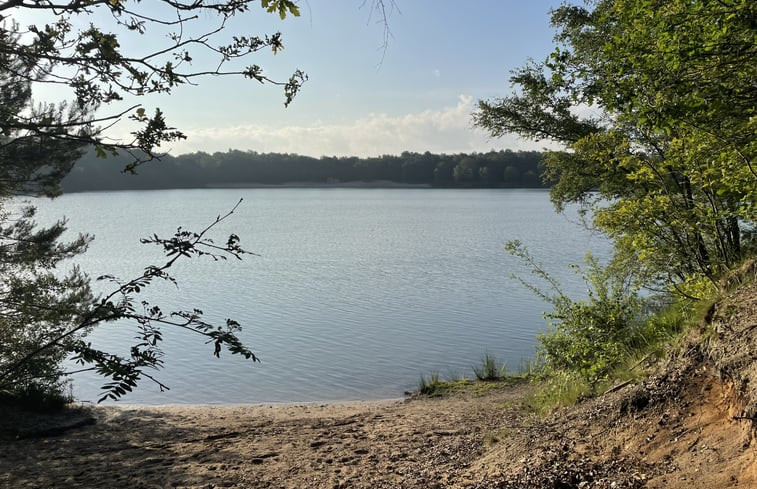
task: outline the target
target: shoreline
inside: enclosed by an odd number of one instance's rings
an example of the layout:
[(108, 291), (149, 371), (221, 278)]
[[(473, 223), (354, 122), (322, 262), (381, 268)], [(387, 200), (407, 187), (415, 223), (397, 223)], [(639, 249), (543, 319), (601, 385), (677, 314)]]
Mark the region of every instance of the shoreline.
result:
[(359, 406), (369, 404), (389, 404), (408, 401), (411, 397), (406, 396), (394, 398), (359, 400), (336, 400), (314, 401), (292, 401), (270, 402), (228, 403), (220, 403), (216, 404), (206, 403), (185, 403), (145, 404), (119, 403), (110, 403), (106, 404), (86, 403), (75, 402), (71, 407), (89, 409), (109, 408), (122, 409), (203, 409), (226, 408), (262, 408), (326, 406), (347, 407), (355, 405)]
[(226, 190), (243, 189), (352, 189), (378, 190), (401, 189), (410, 190), (414, 189), (423, 190), (442, 190), (446, 189), (467, 190), (526, 190), (549, 191), (549, 187), (537, 186), (526, 187), (520, 186), (461, 186), (445, 185), (439, 186), (428, 183), (414, 184), (385, 181), (355, 181), (351, 182), (328, 183), (324, 182), (289, 182), (281, 184), (241, 183), (222, 183), (183, 187), (149, 188), (124, 188), (102, 189), (81, 189), (69, 190), (64, 188), (64, 194), (136, 191), (158, 191), (228, 189)]

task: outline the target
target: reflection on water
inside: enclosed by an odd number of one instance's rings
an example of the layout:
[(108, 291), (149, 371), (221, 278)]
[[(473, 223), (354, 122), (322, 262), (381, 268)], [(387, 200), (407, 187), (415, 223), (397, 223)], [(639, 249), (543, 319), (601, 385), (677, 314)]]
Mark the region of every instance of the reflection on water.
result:
[[(179, 226), (197, 231), (244, 198), (242, 206), (213, 234), (221, 241), (232, 231), (240, 236), (245, 247), (260, 254), (238, 261), (193, 260), (176, 267), (179, 288), (163, 285), (148, 290), (146, 297), (168, 308), (200, 308), (212, 319), (234, 318), (244, 325), (243, 338), (263, 360), (256, 365), (227, 355), (212, 357), (212, 347), (187, 334), (166, 333), (166, 367), (156, 375), (172, 389), (164, 393), (146, 382), (123, 400), (129, 403), (242, 403), (396, 398), (416, 385), (420, 373), (471, 374), (471, 368), (487, 350), (515, 367), (532, 354), (536, 334), (545, 328), (541, 313), (546, 307), (511, 277), (512, 273), (528, 274), (519, 262), (502, 250), (505, 242), (517, 238), (573, 291), (580, 294), (583, 284), (566, 265), (581, 262), (588, 248), (600, 256), (607, 254), (607, 242), (581, 228), (574, 213), (555, 215), (544, 190), (369, 189), (217, 189), (73, 194), (40, 205), (41, 220), (68, 216), (71, 230), (91, 232), (96, 238), (89, 251), (76, 261), (94, 277), (106, 273), (129, 278), (160, 258), (159, 248), (139, 245), (138, 238), (154, 233), (169, 235)], [(128, 324), (112, 324), (99, 327), (91, 337), (93, 344), (122, 352), (133, 336)], [(100, 378), (80, 374), (75, 380), (74, 394), (83, 400), (97, 400)]]

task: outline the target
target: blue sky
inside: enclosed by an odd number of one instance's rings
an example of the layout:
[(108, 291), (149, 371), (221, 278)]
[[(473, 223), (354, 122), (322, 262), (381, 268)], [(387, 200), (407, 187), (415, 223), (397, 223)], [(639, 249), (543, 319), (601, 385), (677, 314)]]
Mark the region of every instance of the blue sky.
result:
[[(288, 17), (284, 21), (253, 6), (250, 12), (231, 21), (223, 35), (282, 32), (285, 49), (275, 56), (268, 52), (250, 57), (245, 64), (259, 63), (273, 79), (286, 79), (296, 67), (306, 72), (310, 78), (289, 108), (284, 108), (282, 89), (236, 78), (205, 78), (196, 86), (179, 87), (171, 94), (141, 100), (148, 112), (159, 106), (166, 114), (169, 123), (184, 131), (190, 139), (164, 147), (173, 154), (201, 150), (209, 152), (237, 149), (264, 152), (289, 152), (315, 156), (396, 154), (404, 150), (452, 153), (504, 149), (541, 149), (545, 144), (525, 141), (509, 136), (491, 141), (482, 131), (472, 128), (470, 115), (479, 99), (506, 95), (510, 90), (507, 74), (530, 58), (542, 61), (552, 49), (553, 30), (549, 26), (549, 10), (559, 5), (559, 1), (473, 0), (396, 0), (397, 8), (388, 19), (391, 36), (386, 52), (382, 52), (383, 27), (375, 13), (371, 14), (371, 0), (301, 0), (301, 17)], [(154, 31), (141, 38), (120, 40), (124, 48), (144, 51), (165, 41)], [(129, 133), (129, 123), (122, 122), (110, 131), (115, 138)], [(213, 19), (206, 15), (199, 23), (210, 26)], [(107, 17), (94, 19), (105, 30)], [(201, 68), (202, 57), (198, 57), (192, 68)]]

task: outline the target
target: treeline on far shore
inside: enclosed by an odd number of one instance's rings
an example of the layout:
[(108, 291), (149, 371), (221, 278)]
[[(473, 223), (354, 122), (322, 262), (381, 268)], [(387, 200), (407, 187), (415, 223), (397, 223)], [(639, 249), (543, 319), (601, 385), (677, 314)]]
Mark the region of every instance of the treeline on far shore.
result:
[(350, 157), (312, 157), (293, 154), (262, 153), (234, 150), (212, 153), (199, 152), (175, 156), (167, 155), (138, 167), (136, 175), (126, 174), (122, 171), (132, 160), (126, 155), (98, 158), (93, 149), (83, 156), (63, 181), (64, 192), (108, 190), (119, 190), (254, 186), (263, 185), (333, 185), (359, 183), (369, 186), (413, 185), (442, 187), (537, 188), (546, 186), (540, 178), (542, 171), (542, 153), (533, 151), (493, 151), (486, 153), (458, 154), (441, 154), (404, 152), (399, 155), (387, 155), (366, 158)]

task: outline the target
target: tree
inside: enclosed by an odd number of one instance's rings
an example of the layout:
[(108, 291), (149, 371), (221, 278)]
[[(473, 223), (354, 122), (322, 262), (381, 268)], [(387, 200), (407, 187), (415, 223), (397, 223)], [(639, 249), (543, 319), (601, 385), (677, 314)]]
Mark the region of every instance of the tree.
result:
[(555, 182), (550, 195), (558, 210), (571, 201), (580, 203), (593, 211), (595, 225), (615, 240), (618, 257), (630, 258), (646, 283), (671, 284), (684, 294), (697, 295), (687, 284), (702, 278), (716, 284), (717, 276), (737, 265), (755, 244), (748, 231), (754, 227), (757, 193), (755, 129), (757, 125), (755, 81), (757, 6), (747, 0), (601, 0), (582, 6), (566, 5), (552, 11), (552, 24), (558, 29), (555, 50), (543, 63), (532, 62), (514, 72), (511, 81), (518, 91), (512, 96), (481, 102), (473, 121), (497, 137), (510, 131), (534, 140), (546, 139), (562, 143), (566, 150), (550, 152), (546, 158), (546, 178)]
[[(307, 77), (298, 70), (285, 82), (270, 79), (259, 65), (226, 68), (235, 61), (267, 48), (277, 53), (283, 46), (280, 33), (262, 36), (236, 36), (227, 44), (212, 44), (230, 18), (249, 10), (252, 0), (206, 2), (164, 0), (153, 3), (152, 10), (126, 0), (71, 0), (66, 2), (9, 0), (0, 3), (0, 275), (0, 393), (16, 395), (35, 391), (59, 392), (64, 374), (59, 363), (72, 354), (78, 362), (110, 379), (104, 387), (103, 398), (117, 398), (131, 390), (142, 377), (156, 380), (147, 371), (161, 366), (161, 326), (181, 328), (201, 335), (212, 343), (216, 357), (223, 347), (254, 361), (257, 357), (235, 336), (241, 326), (231, 318), (219, 326), (205, 322), (199, 309), (165, 313), (157, 306), (136, 298), (155, 280), (173, 280), (168, 271), (177, 260), (202, 256), (214, 259), (239, 258), (246, 253), (233, 233), (224, 244), (216, 244), (206, 235), (216, 224), (231, 215), (236, 207), (197, 233), (179, 228), (173, 238), (148, 237), (142, 242), (162, 246), (167, 258), (163, 264), (146, 266), (143, 275), (127, 281), (104, 275), (116, 286), (110, 294), (94, 298), (87, 278), (77, 268), (64, 275), (54, 269), (62, 260), (85, 251), (89, 238), (83, 235), (68, 244), (60, 241), (66, 222), (59, 222), (48, 228), (38, 228), (33, 221), (34, 206), (18, 206), (18, 195), (49, 196), (60, 194), (60, 182), (87, 146), (93, 146), (101, 157), (121, 151), (132, 157), (125, 170), (135, 172), (140, 164), (159, 157), (160, 143), (184, 138), (184, 134), (168, 125), (162, 112), (156, 108), (151, 116), (139, 103), (100, 117), (95, 112), (129, 98), (169, 92), (175, 87), (208, 76), (242, 76), (258, 82), (284, 86), (285, 106), (290, 103)], [(128, 356), (120, 356), (96, 349), (86, 342), (86, 334), (100, 322), (131, 319), (139, 335)], [(120, 46), (124, 35), (140, 36), (159, 29), (168, 30), (168, 44), (145, 53), (126, 53)], [(71, 89), (72, 102), (34, 104), (32, 97), (33, 88), (46, 83)], [(124, 117), (139, 125), (130, 141), (118, 141), (107, 138), (107, 128)], [(11, 16), (25, 9), (53, 14), (50, 23), (23, 28)], [(287, 0), (260, 0), (261, 7), (284, 18), (289, 14), (300, 15), (295, 3)], [(80, 28), (82, 18), (97, 11), (109, 13), (118, 32), (108, 32), (91, 24)], [(216, 58), (211, 68), (191, 68), (196, 49)], [(190, 26), (211, 17), (218, 23), (210, 29), (192, 36)]]
[(461, 183), (467, 183), (471, 184), (479, 178), (479, 165), (473, 158), (465, 157), (458, 162), (453, 171), (453, 175), (456, 182)]
[[(0, 3), (0, 21), (4, 22), (0, 33), (3, 55), (14, 60), (13, 65), (6, 65), (16, 84), (49, 84), (66, 86), (72, 90), (73, 102), (56, 107), (47, 103), (30, 114), (17, 111), (6, 115), (3, 128), (5, 134), (15, 134), (14, 139), (33, 137), (96, 145), (101, 156), (116, 150), (128, 151), (135, 158), (130, 170), (145, 161), (159, 156), (156, 152), (161, 143), (186, 138), (182, 133), (168, 125), (160, 108), (148, 115), (145, 108), (137, 104), (109, 115), (95, 118), (94, 112), (103, 106), (121, 101), (126, 97), (138, 97), (151, 94), (168, 94), (178, 85), (195, 83), (204, 76), (240, 76), (259, 82), (283, 86), (286, 106), (290, 103), (307, 77), (299, 69), (286, 81), (277, 81), (268, 77), (259, 65), (238, 66), (238, 61), (265, 49), (277, 52), (284, 48), (281, 33), (259, 36), (233, 36), (230, 42), (213, 44), (230, 18), (248, 11), (254, 0), (231, 0), (223, 2), (205, 2), (161, 0), (148, 9), (127, 0), (71, 0), (66, 2), (10, 0)], [(125, 37), (143, 36), (154, 31), (167, 34), (168, 44), (146, 52), (129, 54), (121, 49)], [(51, 12), (55, 21), (44, 25), (31, 25), (24, 29), (10, 15), (22, 9)], [(113, 141), (106, 138), (106, 130), (125, 116), (139, 125), (131, 141)], [(83, 16), (92, 14), (104, 10), (114, 19), (114, 32), (107, 32), (92, 24), (78, 29)], [(287, 14), (300, 15), (297, 6), (290, 0), (261, 0), (260, 6), (285, 18)], [(207, 29), (208, 15), (215, 19), (215, 25)], [(205, 59), (199, 68), (194, 65), (197, 59)]]
[[(267, 48), (276, 53), (284, 47), (281, 34), (233, 36), (224, 43), (217, 41), (232, 17), (248, 12), (254, 0), (198, 1), (162, 0), (148, 4), (126, 0), (0, 0), (0, 261), (3, 283), (0, 287), (0, 395), (30, 392), (59, 393), (63, 376), (59, 361), (73, 353), (78, 362), (110, 379), (104, 387), (103, 398), (118, 398), (133, 388), (141, 378), (149, 378), (166, 388), (147, 371), (161, 366), (161, 326), (181, 328), (201, 335), (213, 345), (213, 353), (219, 357), (222, 347), (256, 362), (257, 358), (236, 336), (241, 326), (231, 318), (219, 326), (206, 323), (199, 308), (165, 313), (158, 307), (136, 297), (155, 280), (173, 280), (168, 271), (178, 259), (200, 257), (216, 259), (240, 258), (246, 253), (233, 233), (223, 244), (216, 244), (208, 235), (212, 228), (233, 213), (237, 206), (197, 233), (180, 228), (172, 238), (148, 237), (142, 242), (161, 246), (166, 254), (165, 263), (147, 266), (141, 276), (126, 281), (108, 275), (99, 278), (114, 282), (116, 289), (103, 297), (92, 297), (87, 278), (75, 269), (63, 277), (52, 269), (63, 259), (85, 251), (89, 238), (83, 235), (70, 243), (60, 243), (65, 221), (41, 230), (33, 223), (34, 207), (18, 207), (13, 199), (21, 195), (53, 197), (61, 192), (61, 181), (87, 146), (93, 148), (99, 158), (127, 154), (131, 158), (123, 171), (134, 174), (143, 163), (166, 156), (159, 153), (161, 144), (186, 137), (170, 125), (158, 107), (149, 116), (142, 104), (118, 105), (151, 94), (167, 94), (180, 84), (193, 84), (209, 76), (238, 76), (283, 87), (285, 107), (289, 105), (308, 77), (298, 69), (285, 81), (271, 79), (257, 63), (240, 67), (238, 63)], [(138, 327), (137, 341), (126, 358), (93, 348), (85, 339), (88, 331), (101, 322), (129, 319)], [(149, 32), (164, 34), (168, 42), (145, 52), (126, 52), (121, 45), (125, 37), (140, 37)], [(71, 102), (33, 104), (32, 89), (42, 84), (70, 89)], [(260, 0), (260, 7), (283, 18), (300, 15), (295, 0)], [(108, 129), (125, 118), (137, 125), (129, 141), (108, 138)], [(395, 3), (373, 0), (369, 7), (384, 22), (384, 49), (389, 35), (387, 18)], [(99, 13), (113, 17), (112, 33), (90, 23), (83, 27), (88, 15)], [(34, 13), (35, 22), (23, 29), (12, 15), (25, 11)], [(46, 15), (49, 20), (45, 25), (38, 18)]]

